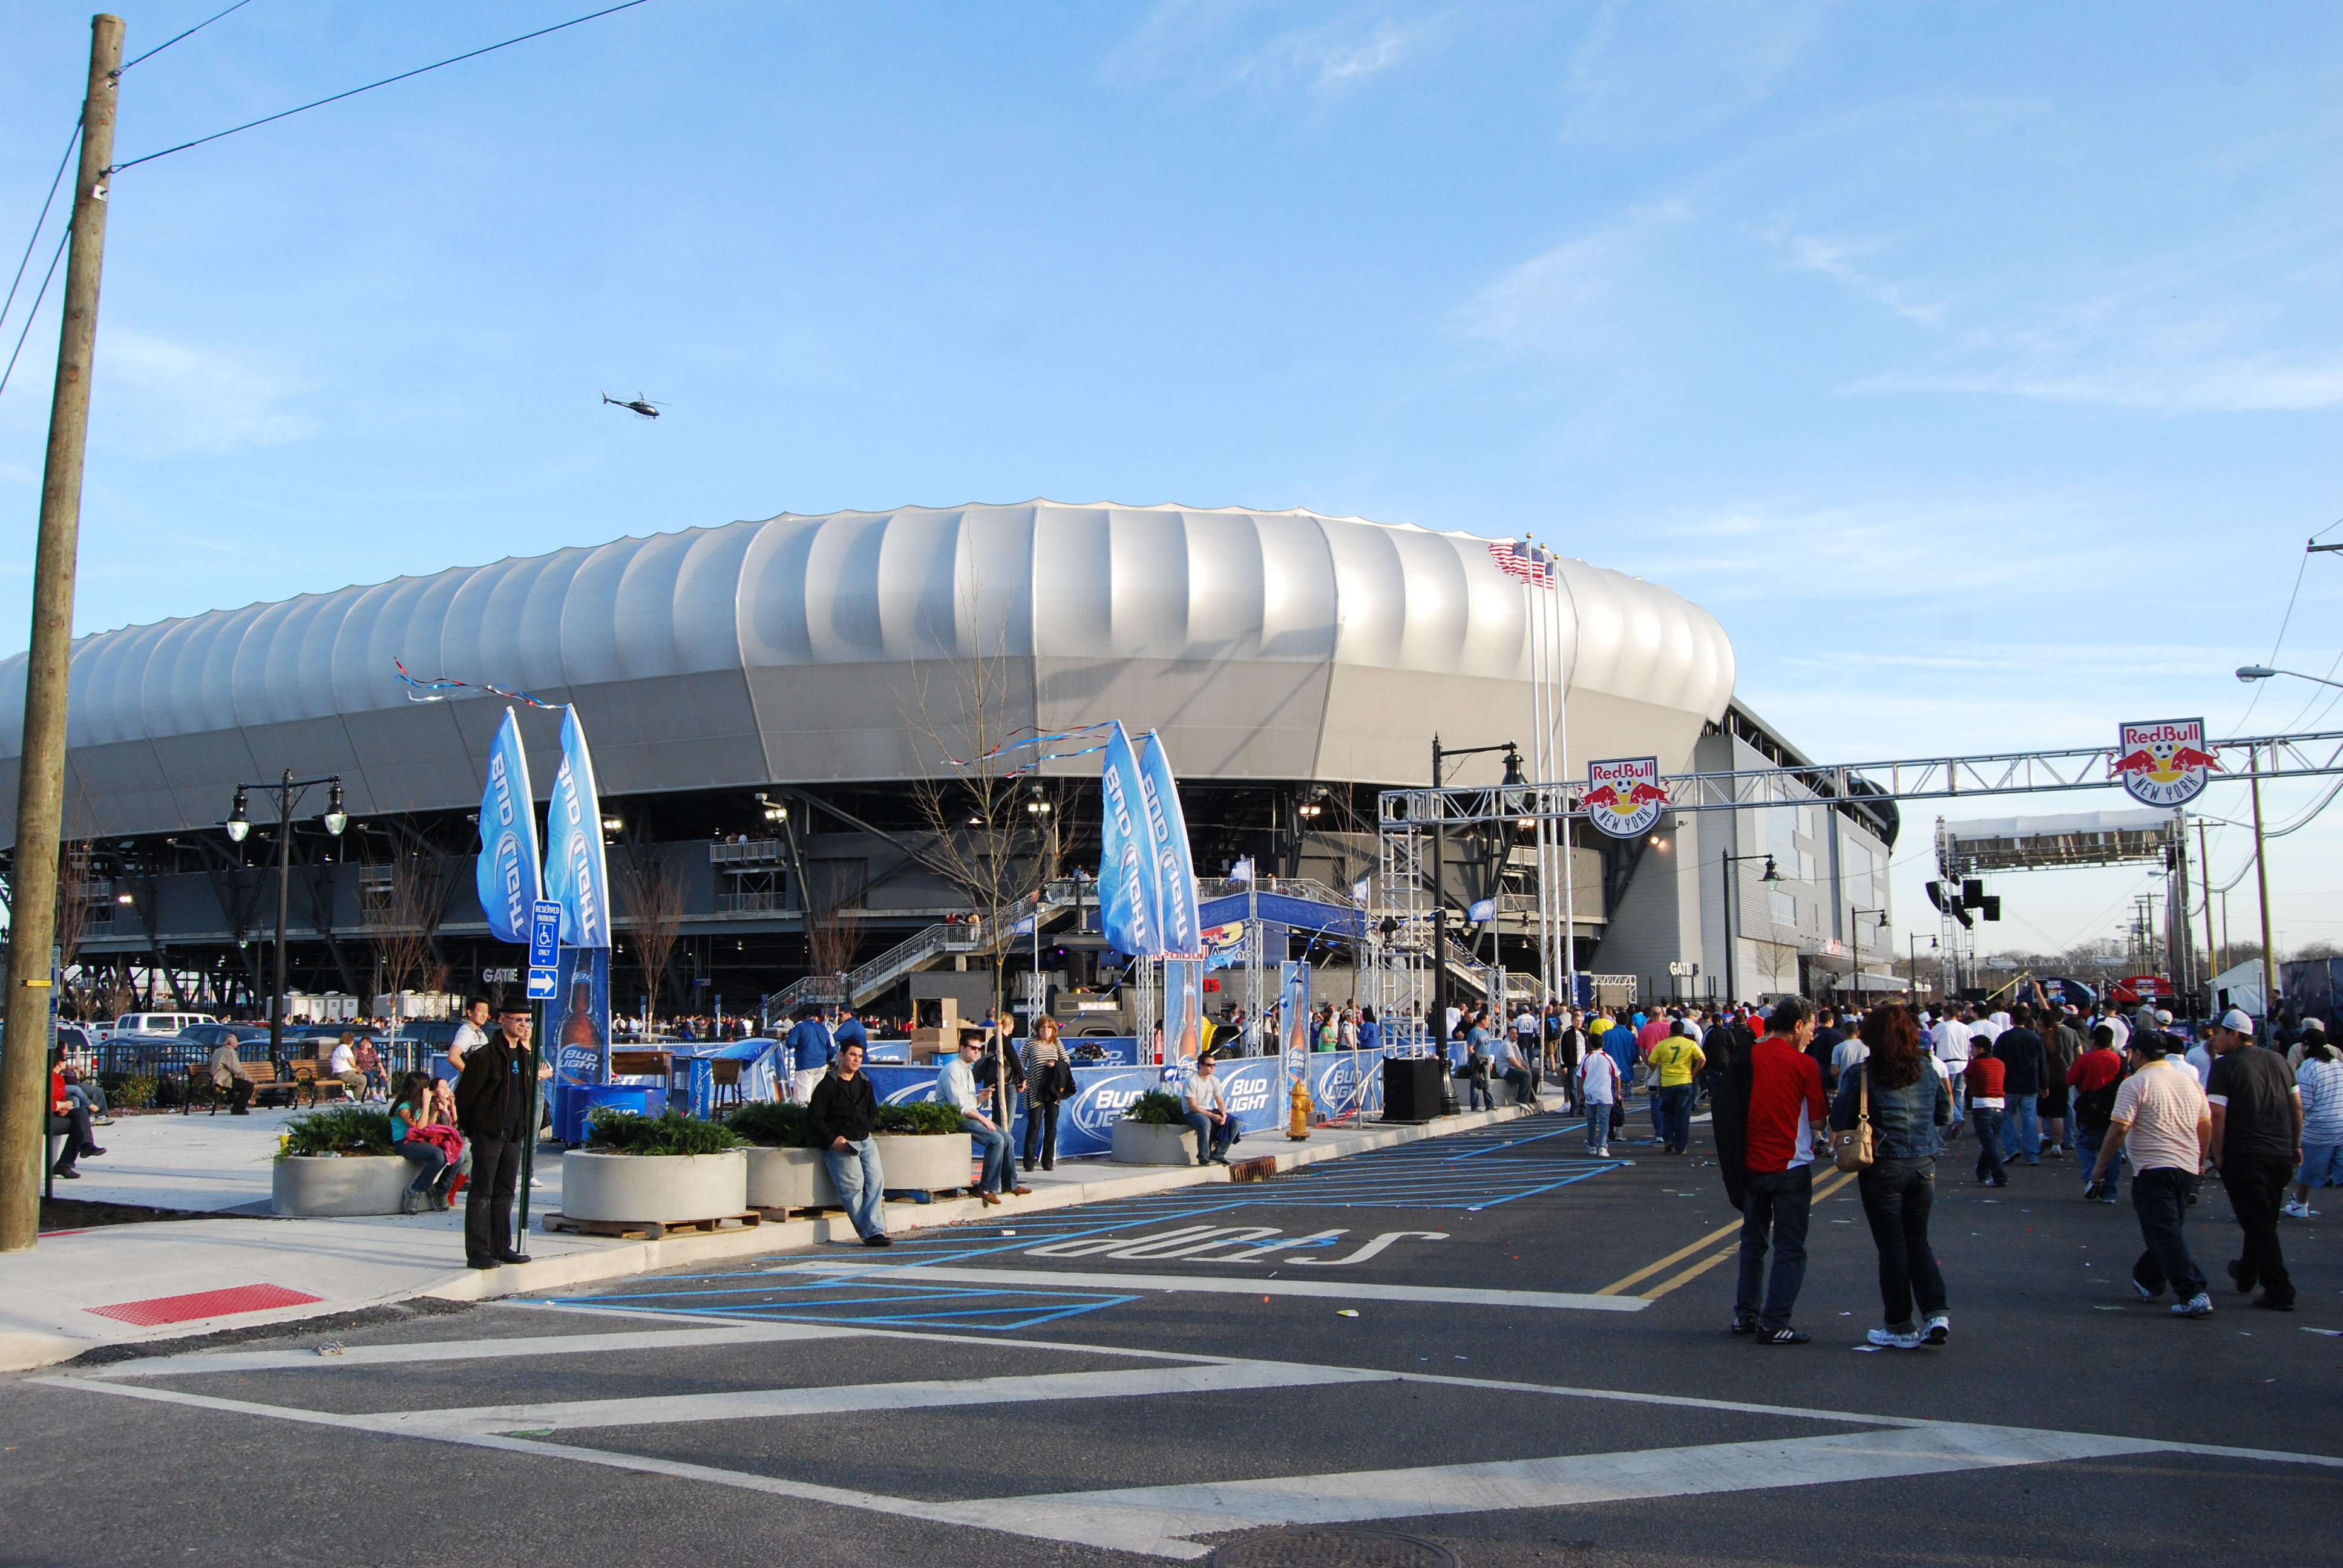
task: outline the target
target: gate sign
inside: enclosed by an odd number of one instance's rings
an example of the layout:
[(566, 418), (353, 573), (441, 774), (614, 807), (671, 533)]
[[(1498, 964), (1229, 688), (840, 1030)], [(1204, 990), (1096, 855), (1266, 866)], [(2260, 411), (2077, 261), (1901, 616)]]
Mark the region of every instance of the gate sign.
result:
[(2222, 763), (2204, 748), (2204, 726), (2201, 719), (2121, 724), (2114, 769), (2129, 796), (2151, 807), (2173, 808), (2186, 805), (2205, 789), (2208, 769), (2220, 769)]
[(1614, 838), (1632, 839), (1646, 831), (1656, 822), (1669, 798), (1661, 783), (1660, 763), (1656, 756), (1597, 761), (1589, 763), (1589, 784), (1582, 799), (1588, 820), (1599, 830)]

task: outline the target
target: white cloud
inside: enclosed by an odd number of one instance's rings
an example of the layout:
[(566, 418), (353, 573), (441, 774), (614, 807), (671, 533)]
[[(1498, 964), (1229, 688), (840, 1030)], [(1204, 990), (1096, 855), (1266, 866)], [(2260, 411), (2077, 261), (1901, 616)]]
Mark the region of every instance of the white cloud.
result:
[(1161, 0), (1137, 29), (1104, 63), (1104, 73), (1111, 77), (1192, 75), (1216, 92), (1245, 85), (1275, 92), (1298, 88), (1320, 94), (1342, 91), (1431, 53), (1445, 40), (1449, 25), (1446, 7), (1410, 19), (1394, 18), (1389, 5), (1342, 5), (1332, 18), (1313, 25), (1262, 27), (1261, 19), (1278, 9), (1256, 0)]
[(1820, 0), (1711, 0), (1704, 4), (1663, 5), (1607, 0), (1568, 64), (1564, 86), (1571, 105), (1564, 133), (1574, 139), (1672, 138), (1693, 136), (1770, 97), (1819, 33), (1828, 5)]
[(190, 451), (219, 452), (296, 441), (314, 432), (317, 424), (302, 401), (316, 390), (309, 378), (295, 367), (266, 354), (186, 342), (119, 326), (102, 328), (93, 388), (96, 427), (106, 438), (146, 456)]

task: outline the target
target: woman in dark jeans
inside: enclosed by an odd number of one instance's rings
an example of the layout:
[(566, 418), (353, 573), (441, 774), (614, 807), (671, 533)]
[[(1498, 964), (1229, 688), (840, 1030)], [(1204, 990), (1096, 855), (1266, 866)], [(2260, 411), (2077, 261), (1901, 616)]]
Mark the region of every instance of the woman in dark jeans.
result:
[[(1862, 1203), (1878, 1251), (1885, 1326), (1868, 1335), (1871, 1344), (1903, 1349), (1945, 1344), (1950, 1336), (1945, 1284), (1928, 1241), (1927, 1227), (1933, 1202), (1936, 1158), (1953, 1114), (1948, 1085), (1922, 1048), (1918, 1024), (1906, 1006), (1890, 1003), (1873, 1009), (1858, 1030), (1871, 1054), (1846, 1069), (1832, 1108), (1832, 1129), (1852, 1129), (1865, 1094), (1875, 1162), (1856, 1178)], [(1916, 1294), (1926, 1324), (1913, 1321)]]

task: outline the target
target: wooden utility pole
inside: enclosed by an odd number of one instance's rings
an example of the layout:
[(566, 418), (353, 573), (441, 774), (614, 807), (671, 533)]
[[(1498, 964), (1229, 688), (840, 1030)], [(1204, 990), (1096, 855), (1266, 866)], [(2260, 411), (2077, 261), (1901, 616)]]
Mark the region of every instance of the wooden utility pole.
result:
[(66, 708), (81, 496), (111, 162), (126, 25), (121, 18), (102, 14), (94, 18), (55, 375), (36, 544), (13, 866), (5, 1048), (0, 1050), (0, 1252), (32, 1248), (37, 1238), (41, 1167), (46, 1153), (47, 1077), (53, 990), (52, 952), (63, 820)]

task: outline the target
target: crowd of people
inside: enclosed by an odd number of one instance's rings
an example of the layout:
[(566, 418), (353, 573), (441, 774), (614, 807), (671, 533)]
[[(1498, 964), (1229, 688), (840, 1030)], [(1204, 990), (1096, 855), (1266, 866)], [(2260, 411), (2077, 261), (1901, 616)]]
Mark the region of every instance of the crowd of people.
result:
[(2125, 1166), (2143, 1243), (2129, 1277), (2143, 1302), (2172, 1294), (2175, 1316), (2203, 1319), (2215, 1312), (2212, 1288), (2189, 1249), (2186, 1221), (2208, 1174), (2218, 1181), (2241, 1229), (2241, 1253), (2226, 1266), (2231, 1289), (2265, 1311), (2293, 1311), (2296, 1295), (2278, 1232), (2281, 1218), (2313, 1218), (2312, 1193), (2343, 1179), (2343, 1064), (2318, 1020), (2287, 1020), (2264, 1041), (2248, 1014), (2231, 1009), (2193, 1038), (2165, 1010), (2085, 1010), (2035, 988), (2004, 1006), (1960, 1005), (1933, 1015), (1899, 998), (1845, 1018), (1795, 996), (1766, 1006), (1519, 1010), (1510, 1052), (1485, 1010), (1453, 1010), (1448, 1025), (1473, 1063), (1519, 1060), (1557, 1081), (1572, 1112), (1584, 1116), (1588, 1152), (1606, 1159), (1623, 1131), (1634, 1087), (1645, 1089), (1655, 1150), (1684, 1154), (1694, 1113), (1706, 1103), (1725, 1184), (1744, 1221), (1731, 1332), (1767, 1345), (1803, 1344), (1810, 1337), (1790, 1321), (1805, 1274), (1809, 1211), (1818, 1160), (1853, 1173), (1877, 1253), (1883, 1318), (1870, 1342), (1897, 1350), (1946, 1344), (1951, 1332), (1946, 1286), (1927, 1236), (1939, 1161), (1965, 1133), (1975, 1144), (1974, 1178), (1985, 1187), (2010, 1186), (2014, 1172), (2071, 1158), (2082, 1200), (2113, 1204)]

